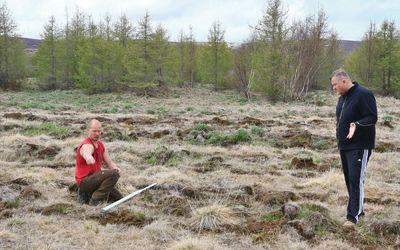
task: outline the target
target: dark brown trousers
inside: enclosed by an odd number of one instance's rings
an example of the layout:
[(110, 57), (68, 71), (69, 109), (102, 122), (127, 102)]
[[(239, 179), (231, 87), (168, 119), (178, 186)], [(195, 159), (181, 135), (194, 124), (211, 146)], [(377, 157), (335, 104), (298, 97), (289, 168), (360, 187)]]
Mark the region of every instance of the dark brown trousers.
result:
[(113, 202), (122, 198), (122, 194), (115, 188), (115, 184), (116, 184), (119, 178), (119, 173), (115, 170), (101, 170), (86, 177), (80, 182), (79, 188), (81, 192), (85, 192), (91, 195), (91, 199), (95, 201), (106, 201)]

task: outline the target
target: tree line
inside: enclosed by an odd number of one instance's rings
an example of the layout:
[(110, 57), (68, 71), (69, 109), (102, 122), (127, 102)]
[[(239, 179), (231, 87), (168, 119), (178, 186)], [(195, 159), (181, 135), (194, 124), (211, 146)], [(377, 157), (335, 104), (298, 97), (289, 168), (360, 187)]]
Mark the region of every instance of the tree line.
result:
[(371, 23), (368, 30), (365, 34), (360, 47), (354, 51), (351, 55), (346, 58), (345, 62), (345, 66), (353, 76), (355, 78), (372, 88), (377, 92), (383, 95), (391, 95), (400, 98), (400, 31), (396, 26), (395, 21), (385, 20), (378, 28), (375, 23)]
[(339, 45), (338, 34), (328, 28), (326, 13), (322, 10), (303, 19), (289, 22), (282, 0), (268, 0), (262, 17), (254, 27), (249, 27), (252, 32), (249, 38), (238, 46), (230, 45), (225, 39), (225, 31), (220, 22), (215, 22), (210, 26), (207, 42), (195, 41), (193, 28), (189, 27), (186, 32), (182, 31), (173, 42), (167, 31), (161, 24), (154, 27), (148, 12), (135, 24), (124, 13), (115, 20), (108, 15), (98, 22), (94, 22), (92, 17), (77, 9), (72, 16), (66, 15), (65, 25), (60, 26), (53, 15), (43, 27), (41, 44), (35, 54), (30, 58), (24, 52), (24, 46), (15, 31), (17, 27), (4, 3), (0, 7), (0, 84), (3, 89), (19, 89), (27, 77), (34, 77), (37, 81), (37, 87), (44, 90), (77, 88), (89, 93), (129, 90), (141, 92), (156, 91), (158, 87), (179, 86), (192, 87), (196, 84), (211, 84), (215, 90), (230, 88), (236, 89), (248, 99), (255, 93), (264, 94), (274, 101), (302, 100), (311, 90), (330, 89), (329, 77), (332, 70), (342, 67), (348, 70), (354, 79), (386, 95), (398, 95), (400, 87), (400, 52), (399, 32), (394, 22), (385, 20), (379, 29), (372, 23), (359, 48), (346, 57)]

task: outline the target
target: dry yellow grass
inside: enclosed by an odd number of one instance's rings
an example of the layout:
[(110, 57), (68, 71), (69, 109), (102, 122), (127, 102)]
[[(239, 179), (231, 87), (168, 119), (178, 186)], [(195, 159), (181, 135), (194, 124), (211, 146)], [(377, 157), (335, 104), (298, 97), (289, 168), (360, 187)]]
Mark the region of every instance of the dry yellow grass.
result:
[(197, 208), (192, 211), (193, 214), (190, 220), (190, 228), (198, 232), (207, 231), (213, 231), (224, 230), (224, 227), (235, 226), (239, 225), (240, 220), (237, 216), (232, 209), (222, 204), (215, 203), (217, 204), (213, 204), (206, 206)]

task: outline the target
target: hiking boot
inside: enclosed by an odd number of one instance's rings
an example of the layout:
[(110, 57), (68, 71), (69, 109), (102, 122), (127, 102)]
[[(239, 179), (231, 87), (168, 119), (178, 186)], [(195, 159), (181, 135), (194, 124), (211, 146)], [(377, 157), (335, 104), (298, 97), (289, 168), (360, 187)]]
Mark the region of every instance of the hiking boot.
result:
[(78, 202), (81, 204), (88, 204), (90, 200), (91, 196), (89, 193), (80, 191), (80, 189), (79, 187), (77, 191), (78, 193)]

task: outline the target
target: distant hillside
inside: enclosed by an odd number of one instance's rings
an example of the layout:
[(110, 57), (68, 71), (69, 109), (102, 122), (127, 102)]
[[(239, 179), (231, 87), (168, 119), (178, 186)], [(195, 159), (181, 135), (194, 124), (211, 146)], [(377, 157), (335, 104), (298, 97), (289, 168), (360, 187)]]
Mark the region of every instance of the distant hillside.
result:
[(24, 42), (26, 46), (26, 49), (29, 50), (36, 50), (41, 42), (41, 40), (39, 39), (23, 38), (21, 38)]
[(351, 53), (354, 49), (358, 48), (361, 44), (361, 42), (359, 41), (340, 40), (339, 39), (340, 47), (344, 49), (346, 53)]

